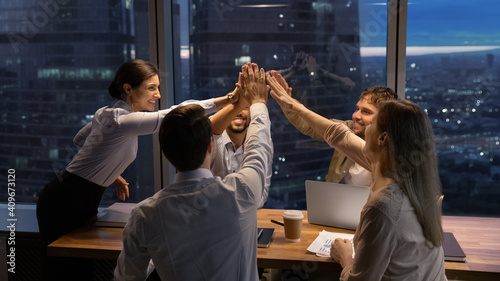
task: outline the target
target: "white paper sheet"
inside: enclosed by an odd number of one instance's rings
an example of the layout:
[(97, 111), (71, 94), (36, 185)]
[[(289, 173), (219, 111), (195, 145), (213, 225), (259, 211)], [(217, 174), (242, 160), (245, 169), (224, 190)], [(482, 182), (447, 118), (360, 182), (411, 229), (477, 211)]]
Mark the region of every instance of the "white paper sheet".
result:
[[(316, 254), (317, 256), (324, 257), (330, 257), (330, 253), (331, 243), (333, 243), (336, 238), (348, 239), (352, 242), (354, 234), (350, 234), (330, 232), (323, 230), (307, 249), (309, 251)], [(354, 248), (353, 250), (353, 259), (354, 257)]]

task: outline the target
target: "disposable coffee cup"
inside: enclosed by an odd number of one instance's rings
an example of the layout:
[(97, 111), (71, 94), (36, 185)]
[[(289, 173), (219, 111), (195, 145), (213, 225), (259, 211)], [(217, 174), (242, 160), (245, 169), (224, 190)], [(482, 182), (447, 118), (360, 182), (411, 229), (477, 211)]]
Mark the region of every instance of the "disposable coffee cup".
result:
[(303, 214), (301, 211), (293, 210), (288, 210), (283, 213), (283, 217), (286, 241), (291, 242), (299, 242), (300, 240), (302, 224)]

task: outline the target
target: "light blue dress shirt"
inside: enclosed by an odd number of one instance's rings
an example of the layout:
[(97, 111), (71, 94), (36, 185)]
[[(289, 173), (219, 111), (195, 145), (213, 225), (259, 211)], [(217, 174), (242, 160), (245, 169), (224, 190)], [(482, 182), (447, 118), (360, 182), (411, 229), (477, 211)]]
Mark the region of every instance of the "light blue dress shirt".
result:
[(267, 107), (260, 102), (250, 107), (251, 121), (248, 129), (242, 166), (238, 172), (227, 175), (224, 179), (214, 177), (209, 169), (198, 169), (191, 171), (177, 173), (173, 184), (166, 187), (153, 196), (143, 201), (133, 210), (124, 230), (124, 247), (118, 259), (115, 271), (115, 280), (146, 280), (149, 260), (152, 260), (161, 279), (179, 281), (215, 280), (220, 281), (257, 281), (258, 277), (256, 252), (257, 248), (257, 209), (266, 188), (265, 182), (267, 166), (273, 155), (273, 146), (270, 135), (270, 122)]

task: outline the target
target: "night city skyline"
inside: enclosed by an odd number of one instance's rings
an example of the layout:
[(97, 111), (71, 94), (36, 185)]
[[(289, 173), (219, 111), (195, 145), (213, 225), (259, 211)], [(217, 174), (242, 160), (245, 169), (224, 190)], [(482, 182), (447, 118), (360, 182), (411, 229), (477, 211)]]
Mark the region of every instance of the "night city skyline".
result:
[[(19, 45), (20, 53), (15, 52), (8, 36), (13, 33), (22, 34), (20, 19), (31, 19), (34, 13), (43, 11), (35, 0), (25, 1), (0, 1), (5, 11), (0, 12), (1, 29), (0, 80), (2, 148), (0, 154), (3, 169), (18, 169), (18, 200), (34, 203), (43, 184), (70, 160), (75, 151), (71, 140), (98, 108), (111, 102), (106, 90), (118, 66), (125, 61), (137, 57), (147, 59), (149, 50), (147, 12), (143, 1), (126, 1), (134, 4), (124, 8), (119, 0), (105, 2), (93, 1), (84, 4), (67, 1), (30, 40)], [(350, 119), (359, 95), (365, 87), (385, 84), (386, 5), (380, 1), (366, 0), (319, 1), (314, 4), (307, 0), (273, 1), (283, 5), (266, 9), (250, 8), (244, 0), (221, 20), (211, 1), (174, 1), (174, 56), (177, 103), (190, 98), (199, 99), (220, 96), (233, 88), (242, 63), (249, 58), (266, 69), (285, 69), (294, 65), (296, 53), (303, 51), (317, 58), (319, 65), (328, 71), (349, 79), (356, 84), (352, 89), (336, 81), (321, 80), (321, 85), (303, 84), (307, 75), (293, 78), (296, 88), (301, 90), (295, 97), (315, 111), (330, 118)], [(443, 209), (445, 213), (492, 216), (500, 213), (500, 173), (500, 129), (496, 123), (500, 118), (500, 33), (497, 29), (500, 20), (495, 13), (500, 4), (490, 0), (480, 5), (466, 1), (424, 1), (409, 1), (408, 14), (406, 73), (406, 98), (417, 103), (426, 110), (434, 125), (444, 197)], [(270, 196), (266, 208), (305, 208), (303, 181), (307, 179), (324, 180), (333, 150), (298, 133), (280, 113), (272, 99), (269, 103), (275, 152)], [(149, 137), (138, 151), (145, 155), (131, 167), (131, 178), (136, 178), (137, 201), (152, 192), (152, 149)], [(354, 49), (351, 57), (346, 57), (339, 49), (343, 42)], [(259, 24), (250, 27), (241, 21), (257, 19)], [(107, 202), (115, 200), (111, 192)]]

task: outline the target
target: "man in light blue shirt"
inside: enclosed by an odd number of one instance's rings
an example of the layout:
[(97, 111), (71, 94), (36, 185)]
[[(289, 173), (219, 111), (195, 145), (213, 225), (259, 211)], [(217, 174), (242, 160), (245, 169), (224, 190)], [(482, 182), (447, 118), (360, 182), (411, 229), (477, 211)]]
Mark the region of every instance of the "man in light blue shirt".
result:
[[(264, 70), (258, 70), (257, 64), (250, 64), (242, 69), (245, 77), (244, 97), (250, 104), (250, 122), (245, 143), (245, 149), (241, 169), (236, 173), (229, 174), (223, 179), (213, 176), (209, 168), (216, 153), (216, 146), (213, 140), (211, 123), (200, 106), (192, 105), (177, 108), (165, 116), (160, 129), (160, 142), (164, 155), (178, 170), (173, 183), (151, 197), (143, 201), (132, 211), (131, 216), (124, 230), (124, 247), (119, 257), (115, 271), (115, 280), (146, 280), (148, 263), (151, 258), (159, 275), (162, 280), (228, 280), (257, 281), (258, 277), (256, 252), (257, 244), (257, 209), (264, 193), (266, 173), (273, 154), (273, 147), (270, 135), (270, 122), (267, 106), (267, 89)], [(228, 107), (224, 109), (235, 116), (241, 110), (237, 107)]]

